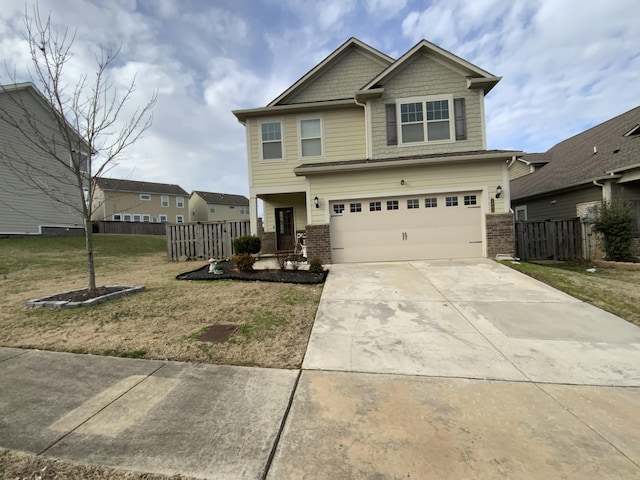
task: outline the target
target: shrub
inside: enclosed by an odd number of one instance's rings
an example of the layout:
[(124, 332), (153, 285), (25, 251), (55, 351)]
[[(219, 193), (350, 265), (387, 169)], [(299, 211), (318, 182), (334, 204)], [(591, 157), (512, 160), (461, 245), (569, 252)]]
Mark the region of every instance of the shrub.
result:
[(321, 260), (318, 258), (314, 258), (310, 260), (309, 265), (309, 272), (316, 273), (322, 273), (324, 270)]
[(235, 254), (256, 254), (260, 252), (261, 248), (261, 241), (259, 237), (253, 236), (242, 236), (234, 239), (233, 244)]
[(256, 260), (251, 254), (247, 253), (244, 253), (233, 256), (233, 261), (237, 269), (241, 272), (249, 272), (253, 271), (253, 266)]
[(631, 256), (635, 219), (635, 214), (633, 205), (628, 202), (617, 201), (610, 203), (603, 202), (598, 212), (598, 216), (595, 223), (595, 227), (597, 231), (602, 232), (604, 239), (604, 249), (609, 260), (618, 261), (628, 260)]

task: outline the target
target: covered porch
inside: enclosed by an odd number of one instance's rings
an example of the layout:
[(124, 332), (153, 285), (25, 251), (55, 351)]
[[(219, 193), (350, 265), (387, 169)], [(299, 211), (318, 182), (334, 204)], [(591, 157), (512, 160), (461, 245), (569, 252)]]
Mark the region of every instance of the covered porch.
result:
[[(262, 241), (262, 254), (270, 254), (280, 252), (298, 252), (301, 248), (301, 241), (298, 235), (305, 234), (306, 227), (310, 222), (310, 216), (306, 192), (291, 192), (285, 193), (259, 194), (250, 198), (251, 214), (251, 234), (260, 236)], [(260, 212), (263, 220), (262, 226), (258, 219)], [(262, 203), (261, 209), (258, 200)]]

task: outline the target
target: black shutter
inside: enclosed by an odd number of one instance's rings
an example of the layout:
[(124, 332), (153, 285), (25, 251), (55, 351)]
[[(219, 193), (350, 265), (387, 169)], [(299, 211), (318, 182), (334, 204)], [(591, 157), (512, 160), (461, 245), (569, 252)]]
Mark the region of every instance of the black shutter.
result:
[(455, 98), (454, 101), (455, 130), (455, 140), (467, 140), (466, 115), (465, 98)]
[(386, 116), (387, 140), (387, 145), (398, 145), (397, 131), (396, 108), (396, 104), (385, 104)]

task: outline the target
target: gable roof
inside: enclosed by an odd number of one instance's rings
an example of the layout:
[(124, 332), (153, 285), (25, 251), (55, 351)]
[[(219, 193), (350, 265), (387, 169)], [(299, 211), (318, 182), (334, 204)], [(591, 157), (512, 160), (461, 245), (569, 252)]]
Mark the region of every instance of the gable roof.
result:
[(184, 196), (188, 196), (187, 192), (179, 186), (174, 184), (169, 184), (118, 179), (100, 177), (96, 179), (96, 183), (99, 188), (104, 191), (112, 191), (136, 193), (149, 193)]
[(304, 75), (290, 87), (267, 105), (269, 108), (280, 104), (287, 98), (292, 96), (295, 92), (304, 88), (315, 79), (328, 69), (342, 56), (348, 51), (354, 49), (358, 49), (367, 54), (371, 58), (380, 63), (382, 69), (394, 62), (394, 59), (368, 45), (354, 37), (351, 37), (328, 56)]
[(205, 200), (209, 204), (227, 205), (242, 206), (249, 206), (249, 199), (246, 197), (241, 195), (220, 193), (209, 192), (199, 191), (193, 191), (192, 195), (196, 194)]
[(441, 61), (464, 71), (467, 75), (467, 87), (471, 89), (483, 88), (486, 94), (500, 81), (502, 77), (497, 77), (467, 61), (440, 47), (424, 39), (419, 42), (396, 61), (390, 65), (383, 71), (362, 88), (362, 92), (368, 90), (375, 88), (406, 65), (417, 55), (425, 52), (430, 54)]
[(640, 105), (618, 116), (606, 121), (555, 145), (544, 154), (549, 163), (535, 172), (516, 179), (511, 182), (511, 199), (520, 199), (590, 183), (613, 176), (620, 172), (630, 168), (640, 167), (640, 134), (625, 135), (632, 130), (635, 125), (640, 124)]

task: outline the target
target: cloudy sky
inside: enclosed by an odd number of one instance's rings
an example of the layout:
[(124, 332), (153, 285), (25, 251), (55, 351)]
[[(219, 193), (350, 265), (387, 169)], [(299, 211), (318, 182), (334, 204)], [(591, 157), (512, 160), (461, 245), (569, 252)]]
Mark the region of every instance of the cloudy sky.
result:
[[(503, 79), (486, 98), (488, 147), (539, 152), (568, 137), (640, 104), (640, 11), (635, 0), (434, 0), (428, 1), (394, 0), (111, 0), (39, 0), (40, 12), (51, 12), (53, 24), (76, 31), (72, 62), (67, 65), (67, 82), (73, 83), (79, 74), (95, 72), (95, 55), (101, 45), (122, 47), (119, 59), (111, 74), (116, 86), (126, 85), (137, 73), (137, 89), (129, 107), (142, 105), (158, 91), (152, 128), (131, 148), (110, 173), (113, 177), (178, 184), (188, 191), (196, 190), (248, 194), (244, 127), (238, 123), (230, 111), (266, 105), (352, 35), (397, 59), (423, 37)], [(0, 51), (4, 62), (15, 71), (19, 81), (28, 81), (29, 52), (24, 37), (25, 0), (3, 0), (0, 15)], [(0, 83), (11, 82), (4, 70), (0, 72)]]

